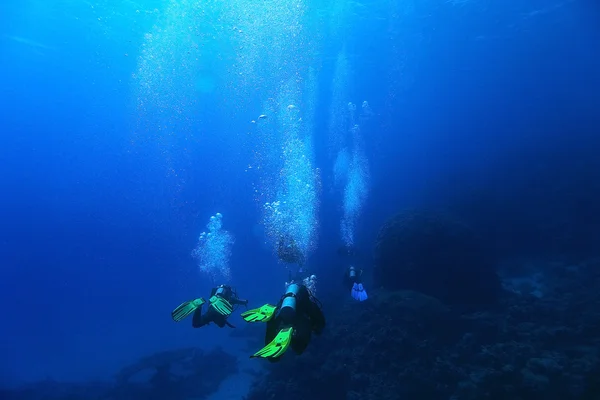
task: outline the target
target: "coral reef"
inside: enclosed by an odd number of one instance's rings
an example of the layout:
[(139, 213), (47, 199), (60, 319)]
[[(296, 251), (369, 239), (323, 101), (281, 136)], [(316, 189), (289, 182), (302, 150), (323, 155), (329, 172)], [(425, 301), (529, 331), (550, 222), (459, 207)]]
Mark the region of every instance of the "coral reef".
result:
[(455, 306), (446, 306), (432, 297), (409, 291), (374, 291), (370, 301), (362, 303), (350, 302), (329, 318), (328, 327), (321, 337), (314, 340), (302, 356), (287, 356), (261, 380), (256, 383), (246, 400), (280, 399), (345, 400), (355, 399), (492, 400), (547, 400), (600, 399), (600, 379), (597, 374), (600, 369), (600, 292), (600, 259), (571, 268), (564, 265), (544, 266), (545, 293), (540, 297), (506, 290), (494, 309), (473, 311)]
[(374, 279), (375, 284), (390, 290), (415, 290), (437, 298), (448, 304), (488, 304), (496, 301), (501, 291), (498, 276), (485, 248), (475, 232), (466, 225), (443, 214), (411, 211), (405, 211), (389, 219), (380, 230), (376, 243), (375, 254)]

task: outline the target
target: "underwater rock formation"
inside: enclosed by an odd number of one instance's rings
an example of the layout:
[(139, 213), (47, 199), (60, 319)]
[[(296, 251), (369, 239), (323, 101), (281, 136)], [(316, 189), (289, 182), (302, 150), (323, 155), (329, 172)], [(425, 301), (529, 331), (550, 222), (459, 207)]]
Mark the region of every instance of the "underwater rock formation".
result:
[(269, 373), (255, 384), (247, 400), (279, 399), (344, 400), (375, 399), (472, 400), (596, 400), (600, 398), (600, 379), (597, 374), (600, 369), (600, 291), (600, 260), (587, 262), (576, 267), (563, 265), (543, 266), (545, 292), (541, 297), (506, 291), (493, 310), (460, 311), (462, 307), (446, 306), (436, 299), (415, 292), (375, 290), (369, 301), (361, 303), (350, 302), (334, 311), (322, 336), (313, 340), (305, 353), (300, 356), (286, 355), (276, 367), (268, 366)]
[[(111, 398), (116, 400), (132, 398), (142, 395), (142, 398), (150, 400), (154, 399), (161, 400), (165, 398), (174, 399), (185, 399), (191, 397), (201, 398), (217, 390), (220, 383), (230, 375), (237, 372), (237, 359), (219, 349), (206, 353), (202, 349), (192, 348), (160, 352), (140, 360), (136, 363), (124, 368), (116, 375), (117, 384), (113, 391)], [(132, 383), (132, 377), (144, 371), (149, 371), (153, 374), (146, 385), (137, 385)], [(131, 395), (132, 388), (135, 396)]]
[(28, 384), (19, 388), (10, 390), (0, 390), (0, 399), (5, 400), (38, 400), (42, 399), (47, 400), (99, 400), (107, 398), (106, 395), (111, 389), (111, 384), (104, 382), (89, 382), (83, 383), (57, 382), (49, 379), (44, 381)]
[[(222, 382), (229, 376), (237, 372), (237, 358), (219, 349), (206, 353), (196, 347), (161, 352), (141, 359), (137, 362), (124, 368), (116, 374), (116, 383), (112, 384), (105, 382), (75, 383), (65, 383), (46, 381), (11, 390), (0, 391), (2, 400), (129, 400), (181, 400), (193, 398), (204, 398), (217, 390)], [(135, 379), (146, 373), (150, 375), (149, 379)]]
[(415, 290), (437, 298), (448, 304), (489, 304), (496, 301), (501, 291), (499, 280), (493, 265), (476, 233), (464, 224), (445, 215), (425, 212), (406, 211), (398, 214), (387, 221), (380, 230), (377, 240), (375, 251), (374, 280), (375, 284), (390, 290)]

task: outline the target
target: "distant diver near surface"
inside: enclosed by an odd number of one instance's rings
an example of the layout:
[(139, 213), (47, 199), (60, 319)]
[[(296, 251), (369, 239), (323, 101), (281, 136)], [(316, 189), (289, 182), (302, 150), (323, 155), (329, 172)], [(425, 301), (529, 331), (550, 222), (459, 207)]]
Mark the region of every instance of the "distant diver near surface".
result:
[(363, 270), (356, 267), (356, 257), (357, 253), (355, 248), (352, 246), (344, 245), (338, 249), (338, 253), (342, 256), (346, 256), (352, 259), (345, 271), (343, 281), (345, 286), (350, 290), (351, 296), (353, 299), (361, 302), (368, 299), (368, 295), (366, 290), (362, 281)]
[(195, 328), (199, 328), (213, 322), (222, 329), (225, 325), (231, 328), (236, 328), (226, 320), (234, 310), (234, 305), (242, 305), (247, 306), (248, 301), (240, 299), (235, 290), (231, 286), (225, 285), (219, 285), (211, 290), (207, 312), (202, 315), (202, 307), (206, 302), (203, 298), (199, 298), (185, 302), (178, 306), (171, 314), (172, 318), (175, 322), (179, 322), (188, 316), (193, 313), (192, 326)]
[(283, 262), (287, 264), (297, 264), (300, 272), (302, 270), (305, 260), (304, 256), (296, 243), (294, 239), (288, 236), (281, 236), (278, 241), (277, 246), (277, 255), (279, 259)]
[(263, 358), (277, 363), (290, 346), (297, 355), (302, 354), (310, 342), (312, 333), (320, 335), (325, 326), (325, 318), (321, 308), (321, 303), (314, 297), (305, 284), (292, 282), (287, 286), (284, 294), (276, 305), (266, 304), (259, 308), (247, 311), (241, 314), (242, 318), (248, 322), (266, 322), (265, 347), (253, 354), (250, 358)]
[[(305, 257), (294, 239), (288, 236), (281, 236), (278, 241), (277, 246), (277, 255), (280, 261), (288, 264), (289, 277), (286, 285), (294, 281), (303, 281), (307, 286), (311, 292), (315, 293), (316, 275), (308, 275), (308, 272), (304, 265), (305, 261)], [(293, 265), (298, 266), (294, 272), (293, 270)]]

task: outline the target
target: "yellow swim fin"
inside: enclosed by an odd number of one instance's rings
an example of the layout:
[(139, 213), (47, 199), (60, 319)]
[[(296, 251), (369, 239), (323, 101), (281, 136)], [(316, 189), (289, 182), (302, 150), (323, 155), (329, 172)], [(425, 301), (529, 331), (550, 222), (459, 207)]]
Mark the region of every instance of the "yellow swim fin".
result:
[(241, 314), (242, 318), (247, 322), (268, 322), (273, 316), (277, 307), (269, 304), (262, 305), (262, 307), (246, 311)]
[(173, 310), (171, 314), (172, 318), (175, 322), (179, 322), (184, 319), (205, 303), (205, 301), (202, 297), (197, 299), (193, 300), (183, 303)]
[(226, 300), (218, 296), (212, 296), (209, 301), (211, 306), (220, 314), (226, 317), (230, 315), (231, 314), (233, 310), (233, 306)]
[(293, 327), (289, 327), (281, 330), (273, 340), (263, 348), (249, 358), (277, 358), (284, 354), (290, 345), (293, 333)]

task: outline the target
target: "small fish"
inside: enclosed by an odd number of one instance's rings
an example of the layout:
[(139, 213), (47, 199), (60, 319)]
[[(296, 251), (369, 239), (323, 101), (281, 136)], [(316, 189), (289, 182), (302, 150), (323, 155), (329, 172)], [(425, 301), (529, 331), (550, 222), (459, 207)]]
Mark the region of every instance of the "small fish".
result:
[(266, 119), (267, 117), (267, 115), (263, 114), (258, 117), (260, 119)]

